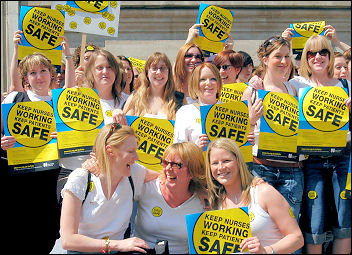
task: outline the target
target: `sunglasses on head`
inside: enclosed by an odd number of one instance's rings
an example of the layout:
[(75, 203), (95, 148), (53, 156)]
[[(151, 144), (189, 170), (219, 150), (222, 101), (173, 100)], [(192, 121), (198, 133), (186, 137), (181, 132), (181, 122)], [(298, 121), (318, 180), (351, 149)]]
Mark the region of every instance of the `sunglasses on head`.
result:
[(106, 137), (105, 140), (105, 145), (107, 141), (115, 131), (116, 130), (120, 129), (122, 126), (118, 123), (113, 123), (110, 128), (109, 132)]
[(329, 55), (330, 57), (330, 53), (328, 49), (322, 49), (319, 51), (308, 51), (307, 54), (307, 58), (312, 58), (316, 56), (317, 54), (318, 52), (320, 56), (325, 56)]
[(263, 46), (266, 48), (267, 47), (273, 43), (274, 42), (279, 40), (283, 40), (284, 39), (280, 36), (275, 36), (271, 37), (265, 41)]
[(163, 167), (167, 167), (170, 163), (172, 169), (182, 169), (183, 167), (183, 163), (170, 162), (165, 160), (161, 160), (163, 161), (161, 163)]

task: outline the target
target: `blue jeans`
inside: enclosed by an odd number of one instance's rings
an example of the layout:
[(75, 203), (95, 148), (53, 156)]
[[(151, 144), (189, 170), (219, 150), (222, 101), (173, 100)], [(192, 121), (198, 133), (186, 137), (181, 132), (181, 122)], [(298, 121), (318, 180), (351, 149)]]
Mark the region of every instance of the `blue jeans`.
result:
[(327, 241), (327, 235), (328, 231), (333, 231), (334, 238), (342, 239), (351, 237), (351, 199), (346, 197), (346, 183), (349, 163), (350, 151), (348, 150), (344, 155), (325, 158), (318, 156), (310, 156), (305, 162), (304, 172), (305, 180), (305, 185), (302, 212), (302, 231), (304, 235), (306, 243), (320, 245)]
[(301, 208), (304, 182), (304, 178), (302, 169), (297, 167), (275, 167), (259, 164), (253, 162), (253, 167), (252, 174), (259, 177), (263, 179), (279, 191), (287, 201), (291, 207), (294, 215), (299, 224), (299, 219)]

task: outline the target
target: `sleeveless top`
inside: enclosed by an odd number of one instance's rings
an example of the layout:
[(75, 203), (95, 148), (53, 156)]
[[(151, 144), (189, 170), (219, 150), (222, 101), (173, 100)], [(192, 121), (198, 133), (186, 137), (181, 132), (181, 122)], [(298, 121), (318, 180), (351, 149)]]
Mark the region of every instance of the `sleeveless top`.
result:
[(275, 243), (284, 237), (276, 225), (272, 220), (270, 216), (260, 205), (258, 199), (258, 190), (257, 186), (255, 187), (251, 187), (250, 192), (251, 198), (251, 202), (248, 208), (250, 219), (250, 224), (251, 228), (252, 236), (257, 236), (260, 241), (262, 246), (264, 247)]

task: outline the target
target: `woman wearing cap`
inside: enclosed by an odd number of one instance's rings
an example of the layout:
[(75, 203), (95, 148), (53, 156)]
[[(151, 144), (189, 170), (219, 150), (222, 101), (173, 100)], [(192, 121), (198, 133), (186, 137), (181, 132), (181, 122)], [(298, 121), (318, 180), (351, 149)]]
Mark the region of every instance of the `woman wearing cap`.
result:
[(243, 82), (249, 82), (249, 80), (251, 77), (254, 65), (253, 66), (253, 61), (251, 57), (248, 53), (241, 51), (237, 51), (242, 55), (243, 61), (243, 65), (238, 75), (237, 81), (238, 83)]
[(75, 84), (79, 86), (80, 86), (85, 83), (85, 67), (88, 62), (89, 58), (90, 58), (94, 51), (95, 51), (101, 48), (91, 43), (87, 43), (84, 50), (84, 57), (82, 61), (81, 61), (80, 57), (81, 53), (81, 46), (77, 47), (74, 51), (74, 53), (72, 57), (74, 65), (75, 71)]

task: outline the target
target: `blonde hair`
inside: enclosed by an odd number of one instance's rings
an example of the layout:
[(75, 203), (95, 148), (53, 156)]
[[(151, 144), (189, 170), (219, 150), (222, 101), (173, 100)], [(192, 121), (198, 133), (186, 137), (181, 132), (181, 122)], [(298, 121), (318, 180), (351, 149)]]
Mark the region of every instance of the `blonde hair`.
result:
[(52, 64), (50, 59), (46, 57), (43, 53), (35, 52), (34, 53), (26, 56), (21, 60), (18, 66), (18, 68), (22, 82), (22, 84), (26, 84), (25, 78), (30, 70), (34, 68), (34, 66), (38, 66), (43, 67), (48, 69), (52, 77), (51, 80), (49, 88), (52, 88), (55, 81), (54, 76), (55, 78), (56, 71)]
[(329, 40), (323, 36), (319, 35), (312, 35), (307, 41), (305, 45), (302, 53), (300, 69), (300, 75), (309, 80), (312, 74), (312, 71), (308, 63), (307, 55), (308, 51), (315, 51), (323, 49), (328, 49), (329, 53), (328, 75), (329, 78), (333, 78), (334, 74), (334, 66), (335, 58), (333, 49), (331, 44)]
[(168, 112), (167, 115), (167, 119), (171, 120), (175, 119), (176, 111), (175, 86), (172, 77), (172, 67), (169, 59), (165, 53), (156, 52), (149, 56), (143, 70), (140, 74), (137, 81), (136, 89), (131, 101), (126, 110), (124, 110), (125, 113), (132, 109), (134, 113), (133, 114), (137, 116), (142, 116), (147, 113), (150, 113), (151, 111), (149, 103), (149, 99), (151, 91), (149, 78), (148, 77), (148, 72), (151, 67), (151, 65), (155, 65), (162, 61), (163, 61), (168, 69), (168, 79), (164, 87), (163, 94), (163, 101), (166, 106)]
[(93, 147), (93, 151), (97, 159), (102, 174), (106, 174), (108, 183), (108, 195), (110, 198), (111, 192), (111, 173), (112, 169), (110, 167), (110, 159), (106, 150), (106, 146), (109, 145), (113, 147), (118, 148), (126, 141), (128, 137), (132, 136), (137, 138), (134, 131), (131, 127), (127, 126), (122, 126), (113, 131), (110, 137), (106, 140), (107, 137), (110, 132), (111, 126), (114, 124), (106, 124), (100, 131), (95, 139), (95, 143)]
[(186, 73), (184, 62), (185, 56), (188, 50), (193, 47), (197, 48), (202, 56), (202, 59), (204, 59), (203, 53), (199, 46), (197, 44), (190, 42), (192, 43), (187, 43), (182, 46), (179, 50), (177, 54), (176, 59), (174, 66), (174, 78), (175, 86), (177, 91), (183, 92), (182, 87), (182, 83), (185, 81)]
[(208, 67), (213, 73), (216, 79), (219, 86), (218, 87), (216, 98), (219, 99), (220, 94), (222, 87), (222, 81), (219, 70), (218, 69), (215, 65), (211, 63), (206, 62), (202, 64), (197, 66), (196, 67), (192, 72), (188, 86), (188, 91), (191, 98), (195, 100), (196, 99), (201, 95), (201, 92), (199, 87), (201, 70), (206, 67)]
[[(206, 186), (205, 173), (205, 164), (202, 150), (195, 144), (191, 142), (184, 142), (180, 143), (175, 143), (170, 145), (165, 151), (163, 155), (163, 159), (169, 156), (172, 158), (176, 153), (185, 165), (187, 165), (187, 169), (188, 173), (193, 177), (189, 185), (189, 190), (191, 193), (195, 193), (199, 192), (204, 191)], [(161, 181), (163, 181), (163, 175), (161, 175)]]
[(253, 175), (248, 171), (246, 163), (238, 145), (232, 140), (228, 138), (220, 138), (215, 140), (210, 143), (207, 149), (206, 156), (206, 179), (207, 183), (210, 206), (213, 210), (219, 209), (221, 205), (224, 201), (226, 197), (226, 190), (224, 186), (217, 181), (212, 175), (210, 157), (211, 152), (213, 148), (217, 148), (226, 150), (234, 155), (237, 160), (241, 182), (243, 201), (244, 204), (249, 204), (251, 200), (250, 199), (250, 187), (254, 179)]
[(124, 80), (124, 71), (122, 64), (113, 54), (108, 51), (101, 49), (97, 49), (97, 50), (93, 52), (93, 53), (89, 59), (87, 64), (85, 68), (86, 84), (83, 86), (91, 88), (95, 88), (94, 83), (94, 78), (93, 73), (95, 62), (98, 56), (104, 56), (107, 60), (108, 62), (115, 74), (115, 80), (111, 89), (111, 92), (114, 99), (116, 105), (116, 102), (120, 103), (121, 93)]

